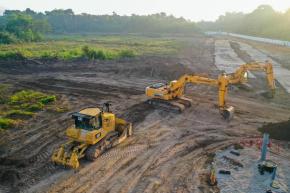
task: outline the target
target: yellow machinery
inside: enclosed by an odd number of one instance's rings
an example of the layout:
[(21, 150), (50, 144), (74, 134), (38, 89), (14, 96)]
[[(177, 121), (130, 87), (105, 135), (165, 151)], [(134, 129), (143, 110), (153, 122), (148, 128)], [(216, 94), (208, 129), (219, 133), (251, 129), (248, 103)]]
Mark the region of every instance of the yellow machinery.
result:
[(266, 74), (267, 78), (267, 82), (270, 89), (270, 96), (273, 97), (275, 93), (275, 81), (274, 77), (273, 68), (272, 64), (270, 62), (266, 61), (265, 63), (256, 62), (244, 64), (239, 67), (233, 74), (228, 75), (229, 79), (229, 83), (231, 84), (246, 83), (247, 81), (248, 75), (248, 71), (264, 71)]
[(66, 130), (66, 134), (70, 140), (54, 152), (52, 156), (52, 160), (54, 163), (75, 168), (79, 168), (79, 159), (85, 157), (90, 161), (94, 160), (101, 154), (108, 149), (124, 141), (127, 137), (132, 135), (132, 124), (125, 121), (125, 120), (118, 118), (111, 112), (109, 108), (110, 104), (106, 102), (102, 108), (87, 108), (80, 111), (72, 114), (72, 118), (74, 121), (74, 125)]
[(256, 63), (258, 62), (241, 65), (233, 74), (228, 75), (224, 73), (219, 75), (218, 79), (213, 79), (196, 75), (185, 75), (181, 76), (178, 80), (174, 80), (167, 84), (159, 83), (146, 87), (146, 96), (150, 98), (148, 101), (149, 104), (171, 110), (181, 112), (187, 107), (190, 107), (192, 103), (192, 100), (184, 96), (184, 91), (186, 83), (199, 84), (203, 84), (215, 86), (219, 87), (218, 96), (218, 104), (220, 111), (222, 115), (225, 119), (231, 119), (235, 109), (231, 106), (227, 106), (226, 103), (227, 89), (229, 84), (233, 84), (244, 83), (247, 81), (247, 75), (248, 71), (252, 70), (257, 71), (265, 71), (267, 75), (267, 80), (273, 96), (275, 89), (275, 83), (272, 64), (268, 62), (264, 63)]
[(146, 96), (150, 98), (148, 101), (149, 104), (171, 110), (182, 112), (186, 107), (190, 107), (192, 103), (192, 100), (184, 96), (184, 91), (186, 83), (199, 84), (203, 84), (215, 86), (219, 87), (219, 94), (218, 105), (221, 113), (225, 119), (230, 119), (234, 112), (234, 108), (231, 106), (227, 107), (225, 99), (227, 94), (227, 89), (229, 82), (229, 77), (225, 74), (220, 75), (217, 80), (204, 77), (196, 75), (186, 75), (181, 76), (178, 80), (173, 80), (168, 84), (158, 83), (148, 87), (146, 87)]

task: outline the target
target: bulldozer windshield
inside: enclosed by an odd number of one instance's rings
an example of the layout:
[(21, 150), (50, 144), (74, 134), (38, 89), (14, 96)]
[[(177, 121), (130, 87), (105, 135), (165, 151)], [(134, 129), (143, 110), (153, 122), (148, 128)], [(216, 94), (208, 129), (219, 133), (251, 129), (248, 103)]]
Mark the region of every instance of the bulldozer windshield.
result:
[(94, 128), (92, 124), (90, 124), (90, 119), (78, 117), (76, 117), (75, 120), (75, 124), (76, 128), (87, 130), (93, 130)]
[(79, 129), (89, 130), (90, 131), (101, 128), (101, 119), (98, 117), (84, 116), (80, 114), (75, 114), (71, 117), (73, 118), (75, 123), (75, 127)]

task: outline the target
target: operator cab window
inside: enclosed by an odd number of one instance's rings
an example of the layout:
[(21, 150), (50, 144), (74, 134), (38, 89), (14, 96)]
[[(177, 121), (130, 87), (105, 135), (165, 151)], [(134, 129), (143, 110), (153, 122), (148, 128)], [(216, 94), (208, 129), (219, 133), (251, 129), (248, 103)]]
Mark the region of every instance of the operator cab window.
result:
[(86, 115), (79, 114), (75, 114), (71, 117), (74, 119), (75, 125), (76, 128), (91, 131), (96, 129), (100, 129), (102, 126), (102, 119), (100, 115), (96, 117), (84, 116)]
[(93, 126), (94, 125), (90, 124), (90, 119), (82, 117), (75, 117), (75, 124), (76, 128), (78, 128), (91, 131), (92, 129), (93, 131)]
[(166, 86), (165, 85), (164, 83), (163, 83), (158, 83), (154, 84), (150, 87), (156, 89)]

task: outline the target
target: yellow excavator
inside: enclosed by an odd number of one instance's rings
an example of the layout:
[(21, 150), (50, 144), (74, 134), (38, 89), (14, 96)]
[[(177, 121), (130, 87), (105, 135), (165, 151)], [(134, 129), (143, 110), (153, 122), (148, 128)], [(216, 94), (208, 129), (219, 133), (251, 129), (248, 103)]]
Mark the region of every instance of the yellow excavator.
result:
[(230, 84), (242, 84), (247, 82), (248, 78), (248, 72), (251, 71), (263, 71), (267, 74), (266, 75), (268, 86), (270, 90), (269, 95), (270, 97), (274, 97), (275, 91), (275, 81), (272, 64), (268, 61), (267, 61), (264, 63), (258, 62), (248, 63), (241, 65), (234, 73), (230, 74), (228, 74)]
[(128, 137), (132, 135), (132, 124), (127, 122), (124, 120), (116, 117), (110, 110), (110, 103), (105, 103), (102, 108), (92, 107), (86, 108), (78, 112), (72, 113), (72, 118), (74, 122), (74, 125), (66, 129), (66, 136), (70, 139), (67, 143), (60, 145), (62, 146), (53, 152), (52, 158), (52, 162), (62, 165), (70, 167), (75, 169), (79, 167), (79, 160), (84, 157), (88, 160), (93, 161), (100, 155), (107, 150), (111, 148), (124, 141)]
[(227, 75), (223, 73), (223, 74), (218, 77), (218, 79), (213, 79), (196, 75), (188, 75), (188, 74), (181, 76), (178, 80), (174, 80), (167, 84), (159, 83), (146, 87), (146, 96), (150, 98), (146, 101), (151, 105), (159, 107), (164, 108), (171, 111), (182, 112), (186, 108), (192, 106), (192, 100), (184, 96), (184, 91), (186, 83), (198, 84), (202, 84), (214, 86), (219, 88), (218, 94), (219, 93), (218, 105), (222, 116), (226, 119), (231, 119), (235, 109), (231, 106), (227, 106), (226, 103), (227, 88), (229, 83), (229, 79)]
[(192, 104), (192, 100), (184, 96), (184, 91), (186, 83), (199, 84), (204, 84), (218, 87), (218, 104), (220, 112), (223, 117), (228, 120), (232, 118), (234, 113), (234, 107), (226, 105), (226, 98), (228, 90), (228, 84), (234, 84), (245, 83), (247, 80), (247, 74), (249, 70), (262, 70), (266, 72), (267, 76), (268, 84), (270, 88), (272, 93), (274, 93), (275, 87), (275, 83), (272, 64), (268, 62), (264, 63), (251, 63), (242, 65), (232, 74), (226, 75), (228, 74), (223, 73), (219, 75), (218, 79), (213, 79), (197, 75), (189, 75), (187, 74), (182, 76), (177, 80), (172, 81), (167, 84), (159, 83), (146, 87), (146, 95), (149, 99), (146, 101), (150, 104), (154, 106), (164, 108), (168, 110), (172, 111), (182, 112), (186, 107), (190, 107)]

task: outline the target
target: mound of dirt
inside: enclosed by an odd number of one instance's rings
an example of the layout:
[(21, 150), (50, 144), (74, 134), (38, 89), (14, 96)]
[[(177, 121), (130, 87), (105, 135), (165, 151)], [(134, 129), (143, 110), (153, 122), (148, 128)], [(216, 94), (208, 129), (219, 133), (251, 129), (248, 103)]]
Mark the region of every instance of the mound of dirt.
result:
[(290, 141), (290, 120), (287, 121), (278, 123), (272, 123), (265, 125), (258, 129), (260, 132), (265, 133), (269, 133), (271, 138), (275, 139), (280, 140)]

